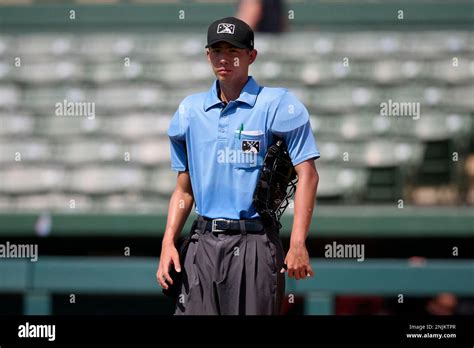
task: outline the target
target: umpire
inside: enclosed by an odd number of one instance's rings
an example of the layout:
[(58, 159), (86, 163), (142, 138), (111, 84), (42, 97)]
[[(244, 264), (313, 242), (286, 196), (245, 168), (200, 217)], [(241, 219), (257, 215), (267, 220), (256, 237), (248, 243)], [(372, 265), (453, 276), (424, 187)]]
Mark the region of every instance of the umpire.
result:
[[(172, 169), (178, 172), (176, 187), (170, 199), (168, 217), (156, 279), (165, 290), (174, 282), (171, 271), (179, 272), (182, 276), (175, 314), (194, 315), (270, 315), (279, 314), (285, 291), (285, 273), (299, 281), (313, 275), (305, 242), (311, 221), (319, 177), (314, 162), (320, 155), (310, 126), (308, 112), (302, 103), (286, 89), (262, 87), (248, 74), (249, 66), (256, 60), (257, 52), (254, 48), (254, 33), (246, 23), (233, 16), (214, 21), (208, 28), (206, 54), (216, 78), (209, 91), (188, 96), (182, 101), (172, 119), (168, 132), (170, 142)], [(276, 137), (284, 139), (292, 162), (299, 178), (295, 196), (294, 217), (289, 249), (285, 257), (278, 229), (262, 223), (253, 203), (252, 198), (266, 151)], [(176, 246), (181, 231), (194, 203), (198, 218), (194, 221), (185, 259), (181, 259)]]

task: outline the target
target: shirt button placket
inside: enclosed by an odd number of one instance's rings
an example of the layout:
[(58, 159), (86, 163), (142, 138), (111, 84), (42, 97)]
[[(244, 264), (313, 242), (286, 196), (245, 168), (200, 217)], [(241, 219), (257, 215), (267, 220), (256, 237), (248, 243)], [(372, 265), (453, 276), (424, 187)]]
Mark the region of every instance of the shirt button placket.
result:
[(228, 126), (229, 122), (228, 117), (226, 114), (226, 108), (225, 108), (221, 111), (218, 124), (218, 139), (227, 139), (228, 137)]

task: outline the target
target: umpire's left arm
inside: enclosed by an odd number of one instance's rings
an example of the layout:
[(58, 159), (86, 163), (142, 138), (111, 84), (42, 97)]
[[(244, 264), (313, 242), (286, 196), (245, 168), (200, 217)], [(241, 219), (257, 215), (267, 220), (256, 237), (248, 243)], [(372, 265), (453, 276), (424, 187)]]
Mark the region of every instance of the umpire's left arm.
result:
[[(319, 176), (313, 159), (309, 159), (295, 166), (298, 177), (298, 182), (295, 195), (294, 210), (294, 218), (290, 240), (290, 247), (285, 259), (285, 263), (287, 266), (288, 276), (297, 279), (305, 279), (309, 276), (314, 276), (314, 273), (310, 265), (309, 256), (305, 243), (312, 219), (313, 210), (315, 202), (317, 188), (319, 180)], [(281, 271), (284, 272), (283, 268)]]

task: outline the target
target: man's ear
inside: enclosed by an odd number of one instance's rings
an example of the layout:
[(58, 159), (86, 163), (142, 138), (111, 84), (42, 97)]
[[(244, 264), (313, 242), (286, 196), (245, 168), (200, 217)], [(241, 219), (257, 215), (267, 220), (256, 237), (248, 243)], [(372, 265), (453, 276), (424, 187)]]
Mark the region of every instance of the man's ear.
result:
[(250, 54), (249, 64), (252, 64), (256, 59), (258, 53), (257, 50), (254, 49), (248, 53)]
[(208, 47), (206, 50), (207, 61), (208, 60), (210, 63), (210, 51)]

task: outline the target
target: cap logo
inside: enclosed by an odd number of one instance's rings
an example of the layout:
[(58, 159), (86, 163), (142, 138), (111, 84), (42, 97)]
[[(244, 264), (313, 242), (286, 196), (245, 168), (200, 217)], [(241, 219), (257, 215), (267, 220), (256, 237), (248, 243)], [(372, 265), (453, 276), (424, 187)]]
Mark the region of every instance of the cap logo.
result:
[(234, 34), (235, 26), (234, 24), (223, 23), (219, 23), (217, 29), (217, 34), (224, 34), (222, 33), (230, 34)]

